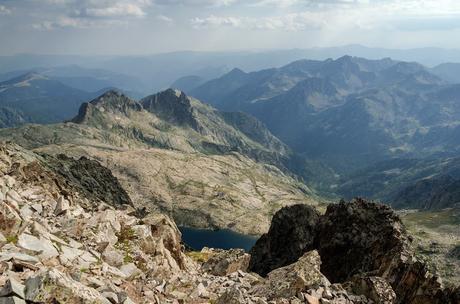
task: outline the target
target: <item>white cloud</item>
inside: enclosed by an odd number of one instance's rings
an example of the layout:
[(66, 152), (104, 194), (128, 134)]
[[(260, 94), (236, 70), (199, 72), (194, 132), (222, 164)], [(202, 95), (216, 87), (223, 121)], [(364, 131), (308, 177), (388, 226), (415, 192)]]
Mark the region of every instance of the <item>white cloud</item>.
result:
[(243, 25), (243, 21), (241, 18), (235, 17), (220, 17), (212, 15), (210, 16), (205, 18), (201, 18), (197, 17), (192, 19), (191, 21), (192, 25), (196, 28), (202, 28), (226, 26), (235, 27), (240, 27)]
[(181, 6), (202, 7), (226, 7), (235, 4), (239, 3), (241, 0), (154, 0), (154, 3), (160, 5), (170, 5)]
[(135, 18), (141, 18), (147, 15), (146, 9), (153, 4), (151, 0), (45, 0), (59, 8), (60, 14), (50, 15), (43, 21), (33, 24), (34, 29), (47, 30), (51, 30), (59, 28), (98, 28), (116, 25), (126, 24), (128, 20)]
[(310, 12), (304, 12), (302, 13), (295, 13), (278, 16), (254, 18), (243, 18), (226, 16), (222, 17), (212, 15), (205, 18), (193, 18), (191, 21), (193, 27), (197, 29), (203, 28), (224, 27), (229, 27), (242, 29), (259, 30), (272, 30), (299, 31), (309, 29), (319, 29), (328, 25), (322, 14)]
[(115, 20), (98, 20), (90, 19), (74, 18), (70, 18), (65, 16), (57, 17), (54, 21), (45, 21), (31, 25), (34, 29), (48, 31), (52, 30), (70, 28), (83, 29), (100, 28), (123, 24), (125, 21)]
[(9, 15), (11, 14), (11, 10), (4, 6), (5, 5), (0, 5), (0, 15)]
[(167, 16), (163, 15), (157, 15), (156, 18), (161, 21), (167, 23), (171, 24), (172, 23), (175, 21), (171, 18)]
[(87, 7), (80, 9), (75, 12), (75, 16), (81, 17), (92, 18), (106, 18), (129, 17), (142, 17), (146, 15), (146, 14), (141, 6), (131, 3), (115, 3), (111, 6), (105, 7)]

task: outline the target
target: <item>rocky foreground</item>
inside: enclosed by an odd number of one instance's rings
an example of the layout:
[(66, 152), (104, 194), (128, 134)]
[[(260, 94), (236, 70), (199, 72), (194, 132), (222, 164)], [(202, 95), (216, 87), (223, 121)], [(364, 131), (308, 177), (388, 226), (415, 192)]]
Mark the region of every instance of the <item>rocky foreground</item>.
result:
[(134, 204), (110, 171), (96, 162), (84, 158), (77, 160), (61, 156), (40, 156), (14, 145), (0, 145), (0, 303), (226, 303), (311, 303), (460, 303), (460, 289), (444, 289), (439, 279), (426, 271), (423, 264), (415, 260), (409, 246), (411, 241), (398, 217), (388, 207), (359, 200), (329, 206), (325, 215), (320, 215), (312, 208), (300, 205), (283, 208), (275, 215), (269, 232), (259, 240), (250, 255), (239, 250), (204, 249), (200, 252), (186, 252), (176, 225), (169, 217), (158, 213), (147, 214), (134, 208)]

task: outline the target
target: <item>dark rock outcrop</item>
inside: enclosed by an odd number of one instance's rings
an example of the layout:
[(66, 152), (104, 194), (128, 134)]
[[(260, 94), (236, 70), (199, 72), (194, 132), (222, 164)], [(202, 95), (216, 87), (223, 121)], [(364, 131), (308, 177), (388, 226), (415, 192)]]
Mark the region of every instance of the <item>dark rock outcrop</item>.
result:
[(154, 114), (160, 118), (170, 123), (179, 125), (180, 126), (188, 126), (199, 132), (199, 125), (194, 116), (193, 109), (189, 97), (182, 92), (171, 89), (143, 98), (140, 102), (145, 110)]
[(297, 205), (283, 208), (274, 217), (269, 232), (258, 240), (251, 252), (250, 270), (265, 276), (271, 270), (296, 261), (308, 250), (318, 250), (322, 262), (320, 271), (333, 283), (340, 283), (354, 293), (363, 295), (372, 299), (377, 303), (418, 304), (438, 303), (459, 304), (459, 289), (444, 289), (439, 278), (428, 271), (426, 265), (416, 259), (411, 249), (411, 238), (399, 218), (390, 207), (361, 199), (356, 199), (350, 202), (341, 201), (341, 203), (329, 205), (324, 216), (319, 216), (309, 208)]
[(306, 252), (312, 250), (314, 246), (316, 231), (320, 217), (318, 212), (313, 207), (305, 205), (293, 205), (282, 209), (274, 215), (269, 231), (260, 238), (250, 252), (251, 258), (249, 269), (261, 275), (265, 276), (272, 270), (285, 266), (294, 262)]
[(132, 201), (127, 193), (122, 187), (118, 180), (109, 169), (103, 166), (97, 161), (82, 157), (78, 160), (62, 154), (56, 156), (42, 155), (45, 159), (46, 165), (50, 167), (54, 172), (63, 177), (66, 182), (72, 187), (86, 196), (96, 200), (100, 200), (115, 206), (132, 205)]
[(141, 111), (143, 106), (134, 100), (115, 90), (111, 90), (96, 98), (89, 102), (84, 103), (80, 106), (78, 114), (70, 121), (79, 124), (87, 123), (94, 124), (98, 124), (103, 122), (102, 113), (106, 111), (114, 113), (120, 113), (128, 117), (130, 111)]
[(380, 275), (384, 273), (392, 262), (397, 258), (397, 261), (409, 256), (408, 248), (410, 244), (410, 239), (401, 221), (391, 208), (385, 205), (377, 204), (360, 199), (356, 199), (351, 204), (342, 201), (338, 204), (331, 204), (327, 209), (326, 213), (321, 219), (318, 236), (318, 249), (323, 262), (321, 270), (332, 282), (343, 282), (360, 273), (376, 272)]

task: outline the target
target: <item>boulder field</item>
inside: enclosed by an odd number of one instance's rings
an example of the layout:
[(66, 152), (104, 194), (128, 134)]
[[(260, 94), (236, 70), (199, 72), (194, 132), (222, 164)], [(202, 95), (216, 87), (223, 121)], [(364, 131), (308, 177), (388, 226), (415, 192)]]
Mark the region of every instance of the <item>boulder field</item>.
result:
[(275, 214), (269, 232), (261, 237), (249, 254), (239, 249), (225, 250), (206, 248), (199, 252), (187, 251), (176, 224), (165, 214), (138, 210), (111, 172), (94, 160), (40, 155), (11, 144), (1, 144), (0, 149), (0, 303), (159, 303), (277, 304), (318, 303), (404, 303), (413, 304), (438, 303), (459, 304), (459, 289), (445, 289), (438, 278), (427, 272), (423, 263), (416, 260), (411, 250), (411, 239), (398, 217), (386, 206), (359, 199), (330, 205), (324, 215), (305, 205), (296, 205), (283, 208)]

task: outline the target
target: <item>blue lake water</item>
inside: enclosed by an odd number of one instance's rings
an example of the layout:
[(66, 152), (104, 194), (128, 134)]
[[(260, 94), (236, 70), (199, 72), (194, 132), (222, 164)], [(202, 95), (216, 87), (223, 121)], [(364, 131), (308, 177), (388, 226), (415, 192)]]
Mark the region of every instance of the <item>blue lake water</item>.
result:
[(258, 239), (255, 237), (237, 233), (226, 229), (218, 230), (200, 229), (185, 227), (178, 227), (182, 233), (182, 238), (183, 242), (195, 250), (200, 250), (204, 247), (208, 247), (224, 249), (239, 248), (249, 251)]

